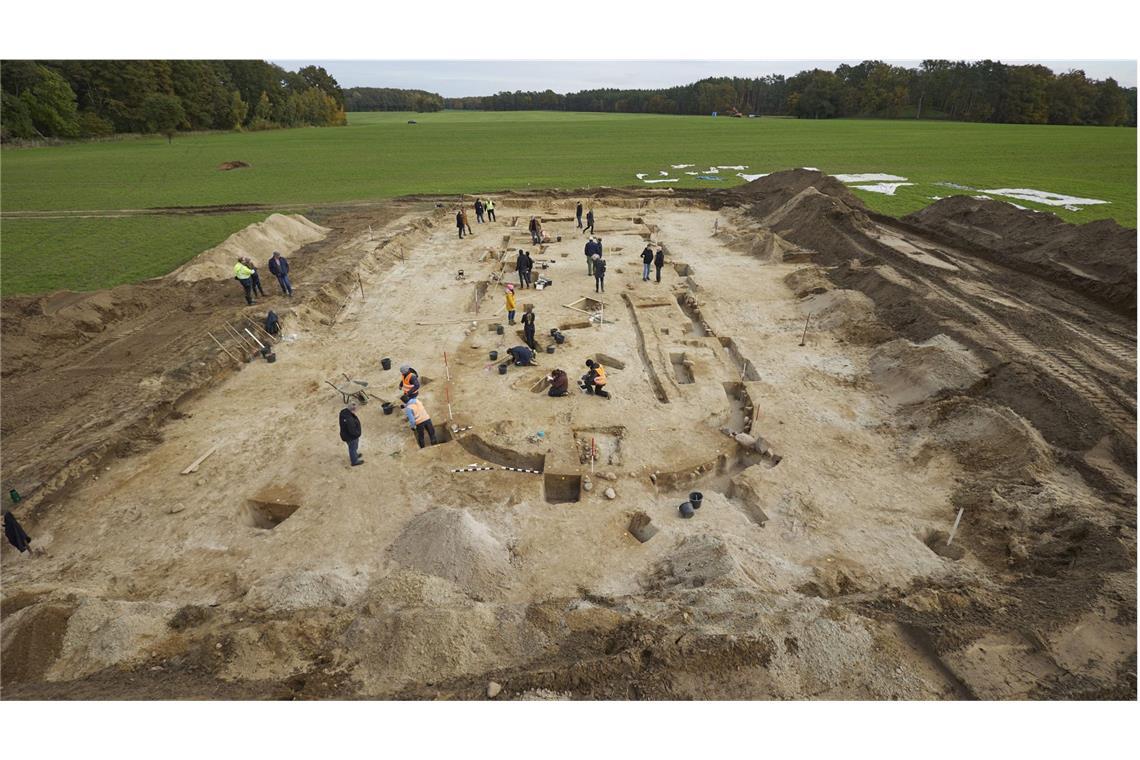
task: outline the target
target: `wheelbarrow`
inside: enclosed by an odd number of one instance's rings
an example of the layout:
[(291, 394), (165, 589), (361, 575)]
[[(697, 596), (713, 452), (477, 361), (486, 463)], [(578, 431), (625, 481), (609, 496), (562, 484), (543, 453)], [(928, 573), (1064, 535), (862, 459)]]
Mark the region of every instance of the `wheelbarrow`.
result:
[(345, 373), (345, 382), (338, 385), (326, 380), (326, 384), (330, 385), (336, 391), (341, 394), (343, 403), (347, 404), (350, 400), (355, 399), (362, 405), (367, 404), (369, 395), (366, 390), (369, 385), (367, 381), (350, 379)]

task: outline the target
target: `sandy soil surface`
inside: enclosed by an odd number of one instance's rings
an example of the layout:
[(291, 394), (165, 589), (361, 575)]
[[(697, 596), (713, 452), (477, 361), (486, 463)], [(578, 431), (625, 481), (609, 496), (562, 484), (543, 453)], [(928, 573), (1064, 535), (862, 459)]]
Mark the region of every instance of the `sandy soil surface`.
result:
[[(1047, 265), (1029, 269), (936, 221), (874, 217), (842, 184), (811, 171), (776, 174), (730, 192), (595, 194), (591, 199), (609, 262), (605, 293), (595, 293), (572, 216), (576, 197), (542, 193), (497, 196), (497, 220), (458, 240), (451, 205), (431, 198), (324, 212), (301, 226), (329, 233), (290, 252), (298, 295), (245, 308), (233, 280), (212, 279), (219, 251), (207, 252), (177, 276), (94, 295), (4, 301), (4, 483), (28, 495), (15, 509), (42, 553), (30, 557), (3, 546), (2, 692), (5, 698), (821, 698), (898, 699), (1135, 698), (1135, 318)], [(522, 343), (521, 325), (505, 325), (502, 294), (519, 248), (530, 250), (553, 286), (517, 293), (536, 313), (540, 366), (499, 368), (505, 349)], [(231, 360), (203, 332), (271, 307), (287, 318), (274, 363)], [(400, 409), (386, 416), (402, 362), (418, 368), (441, 444), (419, 450)], [(351, 468), (336, 429), (342, 397), (324, 382), (367, 380), (370, 402), (361, 408), (363, 466)], [(546, 396), (544, 377), (555, 366), (577, 378), (589, 357), (606, 365), (613, 398)], [(639, 253), (649, 239), (666, 247), (663, 282), (642, 282)], [(533, 214), (557, 240), (532, 247), (526, 225)], [(263, 263), (262, 236), (248, 233), (223, 250), (246, 246)], [(704, 498), (691, 520), (677, 511), (693, 490)], [(214, 446), (195, 474), (178, 473)]]

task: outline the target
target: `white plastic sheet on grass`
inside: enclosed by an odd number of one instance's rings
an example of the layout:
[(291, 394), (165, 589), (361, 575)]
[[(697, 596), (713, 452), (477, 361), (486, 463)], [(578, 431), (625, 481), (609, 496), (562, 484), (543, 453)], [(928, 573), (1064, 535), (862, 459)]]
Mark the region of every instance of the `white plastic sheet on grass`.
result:
[(749, 167), (746, 165), (718, 165), (717, 168), (721, 169), (738, 171), (742, 171)]
[(675, 164), (670, 167), (676, 169), (683, 169), (690, 168), (695, 166), (695, 164)]
[(982, 191), (989, 194), (1038, 203), (1051, 206), (1061, 206), (1073, 210), (1080, 206), (1105, 204), (1110, 202), (1104, 200), (1076, 197), (1052, 192), (1021, 188), (1000, 188), (998, 189), (986, 189)]
[(639, 173), (635, 175), (637, 179), (642, 180), (649, 176), (647, 173)]
[(749, 174), (739, 173), (735, 176), (738, 176), (749, 182), (769, 175), (767, 173), (757, 174)]
[(910, 186), (914, 184), (909, 182), (892, 182), (890, 183), (879, 183), (867, 185), (853, 185), (852, 188), (866, 191), (889, 195), (894, 195), (898, 188), (904, 186)]
[(668, 176), (668, 172), (661, 170), (659, 170), (659, 175), (664, 177), (667, 176)]
[(904, 182), (909, 178), (892, 174), (878, 173), (863, 173), (861, 174), (837, 174), (833, 176), (840, 181), (846, 183), (867, 183), (890, 182)]
[(643, 179), (643, 183), (649, 184), (662, 183), (676, 182), (679, 180), (676, 178), (671, 178), (667, 179)]

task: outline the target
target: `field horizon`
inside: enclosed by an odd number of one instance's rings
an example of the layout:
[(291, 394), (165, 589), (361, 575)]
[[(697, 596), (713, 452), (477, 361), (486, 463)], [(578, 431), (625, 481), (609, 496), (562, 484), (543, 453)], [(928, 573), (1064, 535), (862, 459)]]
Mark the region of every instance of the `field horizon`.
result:
[[(1001, 188), (1024, 188), (1108, 202), (1072, 210), (1012, 198), (1015, 203), (1078, 223), (1107, 219), (1136, 228), (1136, 132), (1134, 128), (988, 124), (963, 122), (855, 119), (821, 120), (553, 112), (444, 111), (432, 113), (350, 112), (348, 127), (179, 135), (171, 142), (160, 136), (3, 150), (0, 204), (5, 215), (0, 234), (3, 296), (63, 289), (90, 290), (163, 274), (251, 222), (250, 213), (172, 220), (159, 216), (118, 219), (24, 219), (14, 212), (87, 211), (254, 204), (269, 208), (377, 200), (413, 194), (465, 194), (527, 189), (663, 188), (724, 188), (745, 182), (741, 176), (809, 166), (830, 174), (882, 173), (906, 179), (889, 194), (854, 190), (872, 210), (896, 216), (918, 210), (938, 197)], [(683, 172), (718, 167), (722, 167), (712, 182)], [(244, 160), (249, 169), (218, 171), (219, 164)], [(638, 176), (678, 181), (646, 185)]]

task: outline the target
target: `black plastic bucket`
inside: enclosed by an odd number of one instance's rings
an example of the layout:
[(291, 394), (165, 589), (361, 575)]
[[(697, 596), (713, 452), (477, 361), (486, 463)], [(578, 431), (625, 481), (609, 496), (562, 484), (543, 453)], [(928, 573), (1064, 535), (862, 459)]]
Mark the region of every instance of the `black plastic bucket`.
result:
[(389, 357), (381, 358), (381, 365), (383, 370), (389, 370), (391, 367), (391, 360)]
[(703, 493), (694, 491), (689, 494), (689, 501), (692, 505), (694, 509), (700, 509), (703, 499)]
[(390, 402), (382, 402), (382, 410), (385, 415), (389, 415), (393, 413), (394, 405)]
[(276, 355), (274, 352), (270, 352), (263, 355), (267, 363), (275, 363), (276, 359)]
[(498, 357), (498, 352), (497, 350), (493, 350), (489, 352), (489, 357), (491, 361), (496, 361)]
[(504, 375), (507, 374), (508, 366), (507, 362), (499, 365), (498, 370), (500, 375)]
[(555, 353), (555, 346), (552, 344), (546, 347), (546, 353), (551, 354)]
[(687, 519), (693, 517), (694, 513), (694, 505), (690, 502), (684, 502), (678, 508), (681, 517)]
[(499, 336), (504, 334), (504, 329), (503, 325), (499, 324), (501, 325), (496, 325), (496, 332)]
[(553, 336), (557, 344), (562, 344), (565, 339), (565, 335), (560, 332), (556, 332)]

